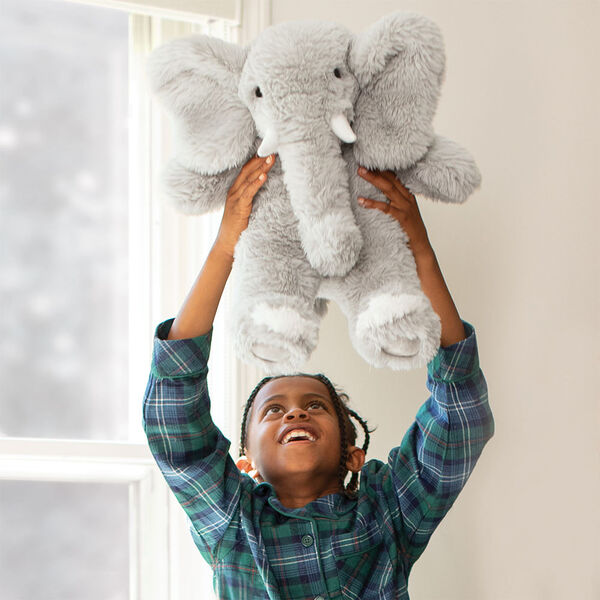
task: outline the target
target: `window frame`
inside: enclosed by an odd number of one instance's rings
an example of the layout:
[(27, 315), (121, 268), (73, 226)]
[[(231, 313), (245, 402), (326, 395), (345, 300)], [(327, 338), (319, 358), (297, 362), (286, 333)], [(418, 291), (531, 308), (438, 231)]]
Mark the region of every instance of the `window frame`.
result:
[[(198, 587), (199, 577), (206, 586), (203, 597), (210, 593), (212, 573), (191, 540), (185, 514), (166, 484), (149, 451), (141, 426), (141, 399), (148, 374), (153, 329), (159, 321), (173, 314), (185, 296), (214, 238), (218, 224), (218, 216), (196, 220), (175, 214), (160, 197), (160, 172), (169, 154), (169, 130), (165, 116), (150, 94), (145, 79), (145, 58), (151, 49), (169, 38), (197, 32), (203, 27), (226, 28), (230, 41), (246, 44), (271, 23), (271, 0), (195, 0), (61, 0), (122, 10), (130, 12), (129, 91), (130, 123), (129, 136), (129, 240), (130, 272), (129, 323), (130, 355), (128, 404), (129, 420), (129, 441), (89, 441), (70, 439), (0, 437), (0, 480), (128, 484), (129, 493), (130, 600), (188, 600)], [(213, 418), (232, 442), (231, 452), (236, 453), (243, 397), (262, 376), (262, 372), (239, 361), (225, 342), (223, 316), (228, 311), (229, 295), (225, 292), (215, 323), (222, 335), (213, 337), (209, 383), (214, 398), (228, 398), (227, 402), (213, 402)]]
[[(247, 10), (247, 7), (243, 7), (243, 0), (60, 0), (63, 1), (84, 4), (124, 11), (130, 14), (146, 15), (186, 22), (203, 22), (206, 18), (227, 20), (239, 27), (242, 23), (242, 10)], [(263, 4), (263, 0), (251, 0), (246, 3), (252, 5), (251, 11), (258, 4)]]

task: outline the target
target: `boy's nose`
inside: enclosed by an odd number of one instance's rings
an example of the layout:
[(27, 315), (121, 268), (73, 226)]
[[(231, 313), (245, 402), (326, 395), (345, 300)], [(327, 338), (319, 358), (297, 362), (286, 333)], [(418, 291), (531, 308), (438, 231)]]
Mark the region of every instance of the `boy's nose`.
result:
[(286, 413), (285, 418), (287, 420), (291, 420), (297, 417), (297, 418), (302, 419), (306, 419), (308, 416), (306, 412), (302, 409), (298, 408), (295, 408), (290, 410)]

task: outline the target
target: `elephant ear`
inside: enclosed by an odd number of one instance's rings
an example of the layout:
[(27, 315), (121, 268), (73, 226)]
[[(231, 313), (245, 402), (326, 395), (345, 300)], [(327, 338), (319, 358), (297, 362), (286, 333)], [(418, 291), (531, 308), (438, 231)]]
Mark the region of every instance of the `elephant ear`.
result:
[(408, 168), (426, 153), (434, 138), (432, 122), (436, 110), (445, 67), (445, 55), (442, 35), (437, 25), (428, 19), (415, 13), (397, 12), (383, 18), (353, 40), (348, 56), (349, 66), (359, 83), (360, 93), (355, 105), (355, 118), (352, 126), (357, 138), (353, 148), (358, 163), (368, 168), (385, 169)]
[(238, 96), (238, 84), (247, 54), (247, 49), (209, 36), (195, 35), (184, 38), (176, 39), (156, 48), (148, 57), (147, 70), (151, 88), (173, 118), (174, 130), (175, 155), (180, 165), (195, 172), (206, 175), (215, 175), (245, 162), (254, 146), (257, 135), (251, 114)]

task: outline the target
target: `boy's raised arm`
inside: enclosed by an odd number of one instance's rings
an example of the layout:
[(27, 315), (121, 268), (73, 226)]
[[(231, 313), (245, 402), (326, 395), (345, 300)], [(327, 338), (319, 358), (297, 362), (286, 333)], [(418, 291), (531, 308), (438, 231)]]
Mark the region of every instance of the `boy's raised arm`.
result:
[(383, 497), (393, 496), (400, 510), (396, 525), (400, 533), (401, 551), (409, 571), (425, 548), (433, 532), (450, 508), (467, 481), (485, 445), (494, 433), (494, 421), (488, 402), (487, 385), (479, 364), (474, 328), (462, 320), (446, 285), (414, 197), (390, 171), (372, 172), (359, 168), (359, 174), (383, 192), (390, 199), (390, 204), (359, 197), (359, 203), (368, 208), (376, 208), (391, 215), (401, 224), (409, 239), (422, 288), (440, 318), (442, 327), (440, 349), (428, 366), (427, 386), (432, 395), (419, 409), (414, 422), (406, 433), (400, 445), (390, 452), (388, 462), (390, 469), (383, 478), (375, 478), (374, 485), (384, 488), (375, 490)]
[(212, 421), (206, 381), (213, 320), (226, 282), (232, 266), (235, 244), (248, 223), (253, 197), (266, 179), (266, 173), (273, 163), (272, 156), (270, 161), (254, 158), (242, 168), (228, 195), (219, 234), (202, 270), (175, 320), (168, 320), (158, 326), (154, 346), (152, 366), (144, 398), (143, 425), (150, 449), (165, 479), (192, 522), (197, 545), (209, 562), (213, 559), (212, 551), (221, 538), (233, 515), (240, 488), (239, 472), (229, 454), (230, 443)]

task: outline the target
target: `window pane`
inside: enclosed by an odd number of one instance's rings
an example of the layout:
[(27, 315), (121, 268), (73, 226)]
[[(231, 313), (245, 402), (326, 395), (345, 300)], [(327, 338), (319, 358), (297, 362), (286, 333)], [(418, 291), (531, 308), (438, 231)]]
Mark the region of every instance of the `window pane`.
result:
[(2, 539), (0, 546), (0, 566), (1, 596), (6, 600), (29, 600), (35, 598), (49, 600), (127, 600), (129, 587), (128, 528), (128, 485), (117, 484), (57, 483), (22, 482), (0, 481), (0, 528)]
[(128, 17), (127, 13), (64, 2), (41, 0), (0, 0), (0, 296), (3, 330), (0, 339), (0, 435), (109, 439), (125, 438), (127, 434), (127, 291), (128, 287), (127, 188), (128, 160), (127, 120), (128, 60)]

